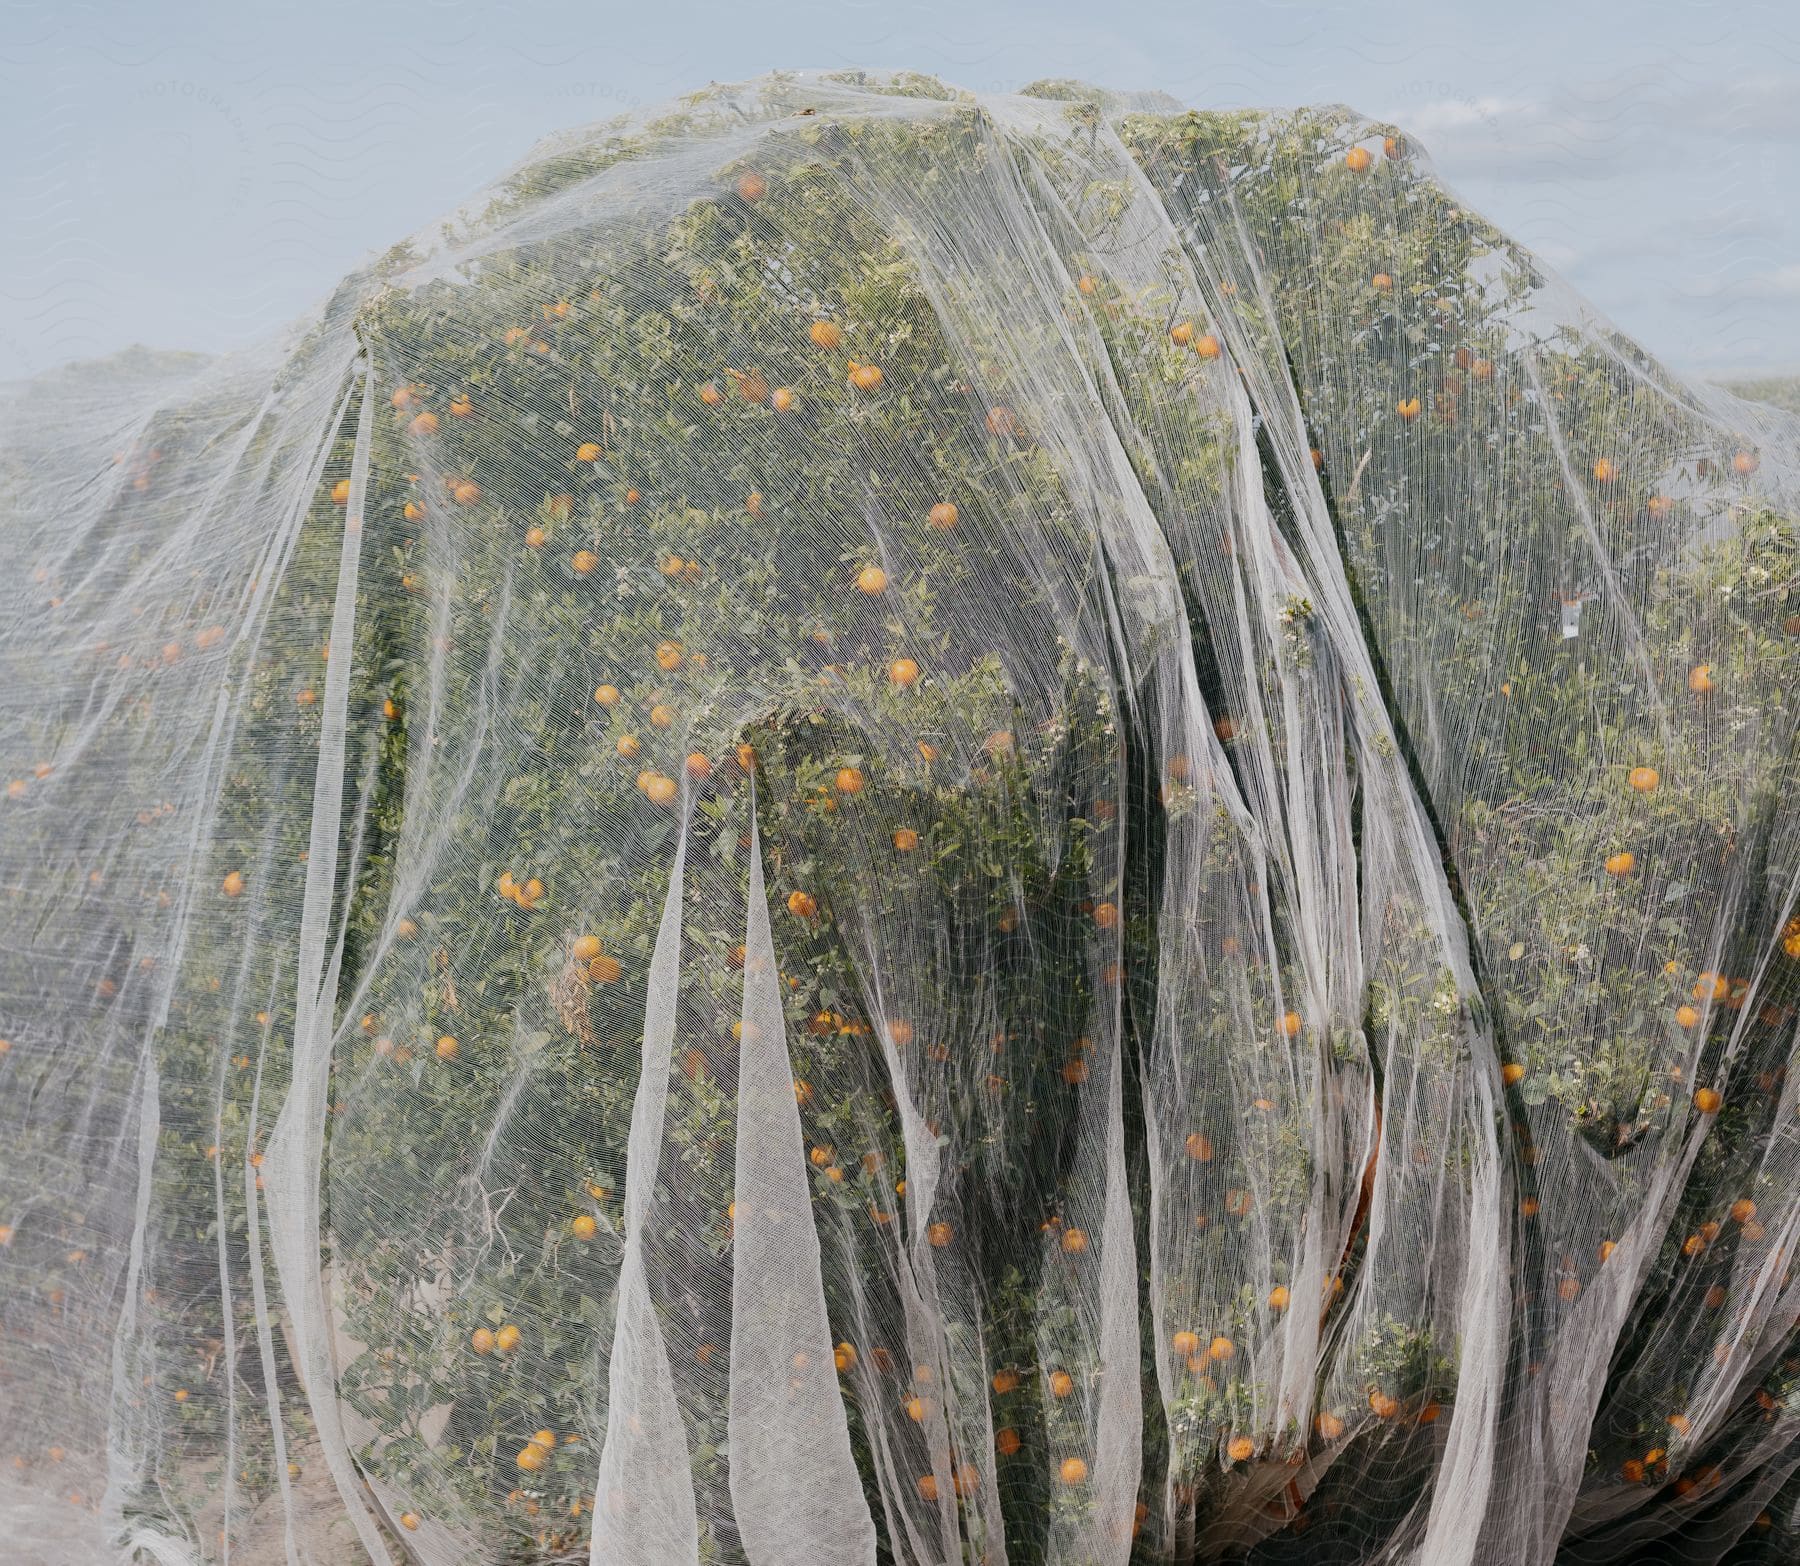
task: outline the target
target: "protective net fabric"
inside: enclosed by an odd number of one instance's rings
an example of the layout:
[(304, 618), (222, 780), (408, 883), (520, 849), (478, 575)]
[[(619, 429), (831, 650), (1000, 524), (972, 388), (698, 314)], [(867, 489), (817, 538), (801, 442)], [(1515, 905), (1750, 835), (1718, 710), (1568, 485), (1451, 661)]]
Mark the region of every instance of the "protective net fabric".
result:
[(558, 139), (451, 220), (358, 273), (294, 338), (221, 361), (135, 353), (18, 389), (0, 411), (0, 888), (0, 1520), (21, 1560), (844, 1563), (1780, 1561), (1800, 1549), (1800, 1124), (1790, 1072), (1800, 994), (1798, 425), (1666, 373), (1447, 192), (1403, 133), (1339, 109), (1224, 115), (1058, 83), (982, 99), (919, 78), (773, 77)]

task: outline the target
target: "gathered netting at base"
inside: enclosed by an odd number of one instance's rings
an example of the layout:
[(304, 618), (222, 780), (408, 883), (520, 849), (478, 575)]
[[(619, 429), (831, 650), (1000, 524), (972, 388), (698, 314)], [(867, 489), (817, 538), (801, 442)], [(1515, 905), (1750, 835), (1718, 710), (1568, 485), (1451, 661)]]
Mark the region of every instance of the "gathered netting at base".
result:
[(1668, 374), (1443, 188), (1405, 134), (1340, 109), (1216, 114), (1059, 83), (979, 98), (919, 77), (775, 76), (558, 138), (444, 224), (381, 256), (289, 339), (219, 360), (135, 352), (18, 388), (0, 406), (0, 1546), (25, 1561), (963, 1564), (1782, 1561), (1800, 1551), (1800, 1120), (1791, 1068), (1800, 995), (1800, 423)]

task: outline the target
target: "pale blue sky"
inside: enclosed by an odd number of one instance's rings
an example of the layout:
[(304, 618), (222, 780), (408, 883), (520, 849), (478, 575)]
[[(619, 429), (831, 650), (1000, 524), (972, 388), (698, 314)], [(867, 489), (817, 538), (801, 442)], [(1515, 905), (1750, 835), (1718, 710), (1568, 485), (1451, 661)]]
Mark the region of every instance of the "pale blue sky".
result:
[(1488, 5), (1386, 0), (1177, 4), (1167, 0), (740, 0), (731, 4), (296, 0), (287, 6), (204, 0), (0, 0), (0, 380), (132, 344), (215, 350), (266, 332), (311, 309), (360, 258), (446, 212), (548, 132), (774, 68), (913, 68), (977, 90), (1008, 90), (1047, 74), (1163, 91), (1203, 107), (1341, 101), (1412, 129), (1463, 198), (1526, 243), (1650, 351), (1696, 375), (1800, 369), (1800, 4), (1679, 0), (1518, 0)]

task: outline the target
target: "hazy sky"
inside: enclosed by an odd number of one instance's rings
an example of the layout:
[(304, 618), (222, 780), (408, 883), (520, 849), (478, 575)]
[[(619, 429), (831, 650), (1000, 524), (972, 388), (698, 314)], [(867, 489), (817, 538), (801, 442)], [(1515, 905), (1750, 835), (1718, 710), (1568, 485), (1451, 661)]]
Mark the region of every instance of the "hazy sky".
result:
[(1592, 0), (1179, 4), (1166, 0), (736, 0), (732, 2), (294, 0), (290, 3), (0, 1), (0, 380), (131, 344), (215, 350), (272, 329), (311, 309), (360, 258), (438, 217), (518, 158), (540, 134), (774, 68), (915, 68), (975, 90), (1007, 90), (1050, 74), (1166, 92), (1202, 108), (1341, 101), (1410, 129), (1464, 199), (1524, 242), (1651, 351), (1693, 374), (1800, 370), (1800, 3)]

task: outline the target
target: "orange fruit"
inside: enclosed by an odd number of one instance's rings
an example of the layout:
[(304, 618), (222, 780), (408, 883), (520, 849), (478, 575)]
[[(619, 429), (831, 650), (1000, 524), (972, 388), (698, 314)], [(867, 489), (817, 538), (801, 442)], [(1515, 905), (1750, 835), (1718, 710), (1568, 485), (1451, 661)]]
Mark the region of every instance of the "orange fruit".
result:
[(243, 892), (245, 884), (245, 879), (242, 873), (234, 870), (225, 876), (221, 884), (221, 893), (228, 898), (236, 898)]
[(995, 1442), (996, 1450), (1000, 1455), (1007, 1456), (1015, 1455), (1021, 1448), (1022, 1442), (1019, 1433), (1013, 1428), (1007, 1427), (996, 1431)]
[(594, 698), (598, 703), (604, 706), (616, 706), (620, 699), (620, 693), (615, 686), (608, 684), (602, 684), (595, 689)]
[(985, 426), (989, 434), (999, 438), (1009, 438), (1017, 433), (1017, 419), (1012, 409), (1004, 405), (998, 405), (989, 409), (985, 419)]
[(545, 1460), (545, 1450), (534, 1443), (528, 1443), (515, 1456), (516, 1465), (521, 1471), (534, 1472), (543, 1467)]
[(400, 1520), (401, 1526), (409, 1531), (416, 1531), (420, 1524), (420, 1520), (417, 1514), (409, 1511), (401, 1513)]
[(533, 525), (527, 529), (523, 539), (528, 547), (535, 550), (541, 548), (545, 542), (546, 536), (544, 529), (540, 526)]
[(834, 1365), (838, 1372), (845, 1373), (855, 1368), (858, 1362), (858, 1353), (851, 1343), (845, 1341), (838, 1344), (834, 1350)]
[(1694, 1104), (1701, 1114), (1709, 1115), (1717, 1113), (1722, 1106), (1722, 1096), (1713, 1088), (1700, 1088), (1693, 1095)]
[(1420, 411), (1420, 400), (1417, 396), (1409, 398), (1402, 398), (1396, 405), (1396, 410), (1403, 420), (1410, 421), (1417, 417)]
[(473, 412), (472, 400), (467, 393), (459, 393), (453, 396), (449, 404), (448, 410), (453, 417), (460, 418), (466, 418), (471, 416)]
[(1371, 155), (1366, 148), (1358, 146), (1350, 148), (1345, 157), (1346, 166), (1353, 172), (1358, 173), (1366, 172), (1370, 167), (1372, 162)]
[(933, 1248), (946, 1248), (954, 1239), (954, 1231), (952, 1225), (944, 1221), (937, 1221), (927, 1227), (927, 1240)]
[(1738, 474), (1746, 476), (1756, 471), (1760, 465), (1760, 459), (1753, 453), (1747, 450), (1740, 449), (1734, 453), (1732, 461), (1733, 470)]
[(495, 1336), (487, 1327), (475, 1329), (470, 1338), (470, 1347), (479, 1355), (486, 1356), (495, 1349)]
[(855, 585), (858, 590), (868, 596), (878, 596), (886, 591), (888, 584), (887, 574), (879, 566), (865, 566), (856, 576)]
[(1636, 791), (1646, 793), (1656, 790), (1660, 782), (1659, 773), (1653, 768), (1646, 766), (1632, 768), (1628, 776), (1629, 786)]
[(1278, 1285), (1271, 1292), (1268, 1298), (1268, 1305), (1271, 1310), (1278, 1312), (1286, 1309), (1290, 1302), (1290, 1292), (1287, 1287)]
[(1381, 1418), (1392, 1418), (1398, 1411), (1399, 1405), (1398, 1401), (1378, 1388), (1370, 1390), (1368, 1400), (1371, 1411)]
[(1521, 1064), (1516, 1062), (1508, 1062), (1502, 1068), (1501, 1074), (1503, 1082), (1509, 1086), (1515, 1085), (1523, 1079), (1526, 1073), (1525, 1067)]
[(780, 387), (775, 389), (771, 396), (771, 403), (778, 412), (786, 412), (791, 410), (795, 402), (795, 394), (792, 389), (785, 387)]
[(857, 389), (865, 391), (872, 391), (880, 387), (884, 378), (884, 372), (876, 365), (851, 361), (848, 378), (850, 384)]
[(1623, 877), (1629, 875), (1635, 867), (1635, 855), (1628, 851), (1622, 851), (1607, 857), (1604, 863), (1605, 872), (1615, 877)]
[(676, 800), (679, 790), (675, 780), (660, 774), (652, 774), (645, 784), (644, 791), (653, 804), (665, 806), (671, 804)]
[(576, 1216), (571, 1222), (571, 1231), (578, 1240), (587, 1241), (593, 1239), (597, 1232), (597, 1221), (590, 1215), (584, 1213)]
[(1675, 1011), (1675, 1020), (1679, 1026), (1685, 1029), (1690, 1029), (1696, 1026), (1701, 1020), (1701, 1014), (1692, 1006), (1683, 1004)]
[(735, 182), (735, 189), (739, 197), (747, 202), (755, 202), (761, 200), (767, 193), (767, 182), (763, 176), (752, 169), (741, 174)]
[(1117, 927), (1119, 920), (1119, 912), (1115, 903), (1108, 901), (1097, 904), (1093, 911), (1093, 917), (1096, 925), (1102, 929), (1111, 929)]
[(1711, 675), (1711, 666), (1707, 664), (1700, 664), (1691, 669), (1688, 678), (1688, 688), (1696, 694), (1708, 694), (1716, 688), (1716, 684)]
[(1067, 1485), (1076, 1485), (1085, 1482), (1088, 1476), (1088, 1463), (1080, 1457), (1069, 1457), (1062, 1461), (1059, 1468), (1059, 1475), (1061, 1482)]
[(1611, 460), (1603, 457), (1595, 461), (1592, 468), (1593, 477), (1596, 482), (1604, 484), (1612, 482), (1617, 476), (1617, 467)]
[(1602, 1242), (1598, 1249), (1598, 1259), (1604, 1264), (1616, 1250), (1616, 1242), (1608, 1240)]
[(1236, 1348), (1232, 1340), (1228, 1337), (1221, 1335), (1213, 1337), (1207, 1349), (1208, 1358), (1217, 1361), (1227, 1360), (1235, 1356)]
[(1255, 1454), (1255, 1444), (1249, 1437), (1239, 1436), (1233, 1438), (1227, 1445), (1227, 1455), (1232, 1462), (1246, 1462)]
[(679, 642), (668, 640), (658, 644), (654, 652), (655, 660), (660, 668), (667, 672), (671, 672), (680, 666), (683, 656), (682, 646)]
[(1757, 1209), (1755, 1202), (1747, 1198), (1740, 1198), (1732, 1203), (1730, 1210), (1730, 1217), (1739, 1224), (1747, 1224), (1756, 1217)]
[(917, 832), (909, 828), (902, 828), (894, 831), (892, 838), (894, 848), (900, 852), (911, 852), (917, 848), (919, 840)]
[(947, 501), (934, 504), (928, 514), (928, 522), (931, 527), (941, 530), (947, 530), (955, 527), (959, 519), (959, 509), (955, 504)]
[(996, 1395), (1006, 1395), (1017, 1389), (1019, 1382), (1017, 1370), (1007, 1367), (996, 1371), (991, 1378), (991, 1385)]
[(1328, 1440), (1334, 1440), (1342, 1436), (1345, 1430), (1345, 1423), (1342, 1418), (1328, 1411), (1322, 1411), (1315, 1420), (1315, 1427), (1320, 1436)]
[(789, 894), (786, 905), (790, 913), (797, 917), (810, 919), (817, 914), (817, 903), (812, 895), (802, 890), (797, 890)]
[(675, 714), (673, 709), (665, 704), (660, 703), (652, 706), (648, 715), (649, 720), (653, 727), (664, 729), (671, 727), (675, 720)]
[(1303, 1025), (1302, 1019), (1298, 1013), (1290, 1010), (1284, 1013), (1279, 1023), (1279, 1030), (1284, 1036), (1292, 1038), (1298, 1035)]
[(1049, 1391), (1057, 1398), (1065, 1398), (1072, 1394), (1074, 1387), (1073, 1378), (1065, 1371), (1057, 1370), (1048, 1377)]
[(434, 1046), (435, 1053), (440, 1060), (450, 1060), (456, 1057), (459, 1052), (459, 1045), (457, 1039), (453, 1036), (445, 1034), (437, 1039)]
[(624, 759), (633, 759), (639, 754), (641, 748), (640, 743), (635, 735), (627, 733), (621, 736), (616, 743), (616, 750), (619, 756)]
[(834, 323), (828, 320), (819, 320), (813, 322), (808, 330), (812, 343), (821, 349), (832, 350), (840, 345), (842, 336), (840, 328)]
[(601, 453), (601, 448), (596, 442), (584, 442), (577, 447), (576, 460), (583, 463), (590, 463), (599, 460)]
[(916, 683), (920, 672), (918, 663), (910, 658), (897, 658), (890, 663), (888, 673), (890, 682), (897, 687), (906, 688)]
[(1185, 1147), (1189, 1156), (1197, 1161), (1210, 1162), (1214, 1155), (1212, 1142), (1204, 1133), (1196, 1131), (1189, 1134), (1185, 1140)]
[(419, 414), (410, 422), (409, 431), (413, 436), (423, 436), (435, 434), (439, 428), (439, 420), (435, 414), (427, 411)]
[(1062, 1235), (1060, 1243), (1063, 1250), (1070, 1254), (1082, 1254), (1087, 1250), (1089, 1241), (1085, 1231), (1078, 1227), (1070, 1227)]
[(1378, 272), (1371, 279), (1372, 286), (1378, 291), (1391, 291), (1393, 284), (1393, 280), (1390, 274)]
[(1222, 351), (1221, 342), (1215, 334), (1207, 333), (1198, 338), (1194, 345), (1195, 352), (1202, 359), (1210, 360), (1218, 358)]
[(685, 759), (684, 766), (689, 777), (696, 781), (704, 781), (710, 777), (713, 769), (710, 759), (700, 752), (690, 753)]
[(334, 485), (331, 492), (331, 498), (334, 504), (341, 506), (347, 505), (350, 493), (350, 482), (346, 480), (339, 480)]
[(594, 552), (584, 549), (575, 552), (571, 559), (571, 568), (576, 575), (583, 576), (591, 573), (598, 565), (598, 557)]

